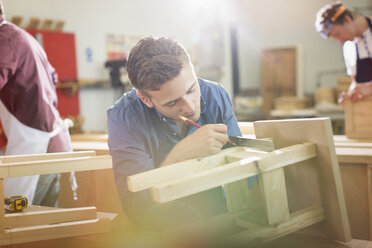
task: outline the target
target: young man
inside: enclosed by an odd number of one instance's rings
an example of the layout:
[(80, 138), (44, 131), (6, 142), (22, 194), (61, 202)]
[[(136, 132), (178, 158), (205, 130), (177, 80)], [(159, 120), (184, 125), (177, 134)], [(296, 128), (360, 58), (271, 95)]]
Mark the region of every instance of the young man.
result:
[[(354, 79), (348, 91), (345, 96), (353, 101), (357, 101), (372, 95), (372, 17), (365, 17), (357, 15), (348, 9), (344, 7), (342, 3), (338, 2), (334, 2), (325, 6), (318, 11), (315, 25), (317, 30), (322, 36), (326, 38), (330, 37), (344, 44), (344, 58), (348, 74)], [(338, 101), (342, 104), (343, 102), (343, 96), (342, 95)]]
[[(8, 140), (5, 151), (5, 155), (37, 154), (50, 152), (60, 152), (71, 151), (68, 129), (61, 119), (56, 107), (57, 103), (56, 89), (57, 75), (49, 62), (43, 49), (34, 38), (25, 31), (13, 24), (6, 21), (2, 1), (0, 0), (0, 118), (4, 132)], [(17, 194), (22, 194), (26, 196), (30, 203), (49, 206), (56, 206), (59, 189), (59, 174), (34, 176), (18, 178), (9, 178), (4, 181), (5, 196)]]
[[(226, 206), (222, 188), (217, 188), (167, 204), (157, 205), (153, 203), (148, 192), (132, 193), (128, 191), (126, 180), (128, 176), (189, 159), (211, 155), (219, 152), (228, 139), (228, 135), (241, 135), (228, 93), (220, 85), (196, 77), (194, 69), (187, 52), (177, 41), (167, 38), (158, 38), (146, 37), (138, 42), (130, 52), (127, 62), (127, 69), (129, 78), (134, 89), (124, 95), (107, 111), (108, 119), (109, 146), (113, 161), (113, 166), (117, 188), (126, 214), (132, 218), (137, 224), (144, 225), (151, 222), (152, 227), (156, 228), (156, 222), (162, 227), (169, 227), (226, 211)], [(202, 126), (198, 129), (180, 120), (179, 116), (183, 116), (196, 122)]]

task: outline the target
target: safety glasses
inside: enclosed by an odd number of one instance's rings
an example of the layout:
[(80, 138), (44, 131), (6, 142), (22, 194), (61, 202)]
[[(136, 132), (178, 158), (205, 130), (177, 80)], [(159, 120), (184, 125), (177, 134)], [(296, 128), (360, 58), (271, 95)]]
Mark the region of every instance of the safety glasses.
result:
[(337, 12), (330, 18), (330, 20), (324, 22), (317, 25), (316, 30), (316, 31), (320, 33), (323, 38), (327, 39), (334, 25), (335, 20), (342, 14), (343, 14), (345, 10), (346, 10), (344, 6), (341, 6)]

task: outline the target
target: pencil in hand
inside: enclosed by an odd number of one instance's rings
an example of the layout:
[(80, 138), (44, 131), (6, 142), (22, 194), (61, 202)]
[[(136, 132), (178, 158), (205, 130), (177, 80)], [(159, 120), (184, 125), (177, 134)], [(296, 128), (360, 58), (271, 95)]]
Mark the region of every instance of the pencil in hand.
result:
[[(185, 122), (198, 128), (199, 128), (201, 127), (202, 126), (197, 123), (185, 117), (181, 116), (179, 116), (180, 119)], [(227, 142), (235, 146), (237, 146), (237, 144), (230, 140), (227, 141)]]

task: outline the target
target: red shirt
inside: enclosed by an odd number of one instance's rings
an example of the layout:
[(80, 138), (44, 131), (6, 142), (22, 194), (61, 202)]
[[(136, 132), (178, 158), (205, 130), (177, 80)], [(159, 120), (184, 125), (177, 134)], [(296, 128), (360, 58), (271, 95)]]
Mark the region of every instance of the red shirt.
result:
[[(57, 75), (54, 68), (50, 64), (44, 51), (35, 38), (22, 29), (11, 23), (6, 23), (0, 27), (0, 99), (11, 114), (15, 116), (19, 121), (27, 126), (43, 131), (50, 132), (58, 125), (59, 114), (56, 108), (57, 104), (57, 99), (55, 87), (57, 83)], [(1, 16), (0, 23), (4, 20)]]

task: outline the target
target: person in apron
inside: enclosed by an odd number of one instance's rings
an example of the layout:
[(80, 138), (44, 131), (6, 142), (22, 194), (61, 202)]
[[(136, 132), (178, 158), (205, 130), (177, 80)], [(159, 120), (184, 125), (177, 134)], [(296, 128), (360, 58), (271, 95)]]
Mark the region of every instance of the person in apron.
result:
[[(57, 109), (56, 83), (58, 82), (54, 68), (50, 64), (44, 51), (37, 41), (25, 31), (13, 24), (6, 21), (2, 1), (0, 0), (0, 118), (3, 130), (8, 140), (5, 150), (4, 155), (38, 154), (56, 152), (67, 152), (72, 150), (67, 125), (61, 118)], [(59, 189), (59, 174), (10, 178), (4, 180), (4, 196), (21, 194), (27, 196), (29, 203), (48, 206), (56, 206)]]
[(325, 6), (318, 11), (315, 24), (317, 32), (318, 32), (325, 38), (332, 38), (344, 44), (343, 51), (348, 74), (352, 77), (352, 82), (347, 93), (340, 94), (339, 103), (343, 106), (344, 97), (351, 99), (351, 101), (355, 102), (372, 95), (372, 24), (371, 17), (365, 17), (357, 15), (348, 9), (344, 7), (342, 3), (338, 2), (334, 2)]

